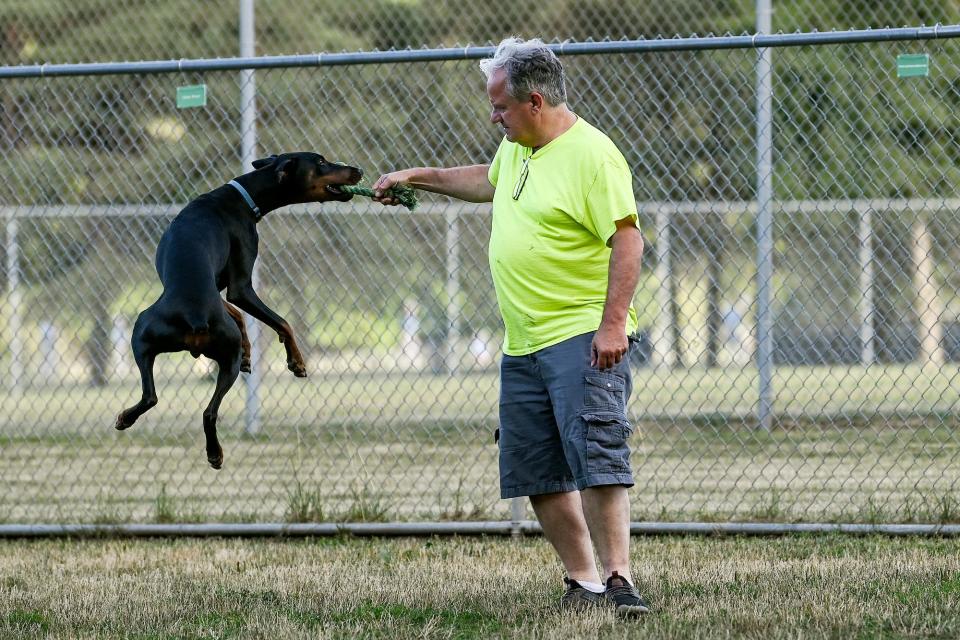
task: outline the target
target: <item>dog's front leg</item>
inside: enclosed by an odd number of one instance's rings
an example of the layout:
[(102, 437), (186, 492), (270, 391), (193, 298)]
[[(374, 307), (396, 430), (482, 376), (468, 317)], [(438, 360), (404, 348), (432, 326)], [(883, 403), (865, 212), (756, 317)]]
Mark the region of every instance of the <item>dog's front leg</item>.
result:
[(243, 317), (241, 311), (227, 302), (223, 300), (224, 308), (237, 325), (240, 332), (242, 357), (241, 361), (240, 370), (242, 372), (251, 373), (251, 345), (248, 338)]
[(227, 294), (227, 300), (253, 317), (264, 323), (276, 331), (281, 342), (285, 347), (287, 359), (287, 367), (297, 377), (306, 377), (306, 366), (301, 352), (298, 346), (291, 327), (286, 321), (263, 303), (251, 286), (247, 284), (233, 289), (228, 287)]

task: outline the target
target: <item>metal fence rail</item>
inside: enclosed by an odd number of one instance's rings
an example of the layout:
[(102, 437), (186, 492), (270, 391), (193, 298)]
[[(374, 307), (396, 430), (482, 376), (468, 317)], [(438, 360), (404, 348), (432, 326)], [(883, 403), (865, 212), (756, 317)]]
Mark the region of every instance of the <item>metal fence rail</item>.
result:
[[(417, 213), (386, 209), (357, 197), (349, 205), (296, 206), (272, 213), (262, 222), (258, 291), (292, 324), (308, 354), (309, 379), (293, 380), (271, 335), (261, 336), (255, 374), (231, 392), (220, 415), (226, 467), (217, 473), (205, 465), (199, 413), (213, 389), (206, 364), (179, 353), (157, 360), (159, 404), (127, 433), (112, 431), (114, 415), (139, 394), (128, 346), (131, 321), (160, 292), (152, 262), (158, 236), (182, 203), (244, 171), (256, 155), (307, 148), (363, 167), (369, 175), (405, 165), (483, 163), (497, 148), (475, 59), (491, 52), (480, 48), (213, 60), (0, 68), (6, 118), (0, 128), (0, 214), (5, 225), (2, 280), (5, 388), (0, 393), (0, 523), (354, 522), (525, 521), (524, 512), (497, 500), (495, 429), (500, 324), (486, 262), (490, 208), (428, 196)], [(635, 301), (641, 320), (642, 344), (635, 354), (633, 519), (640, 521), (715, 521), (937, 523), (960, 521), (956, 378), (960, 371), (957, 185), (960, 171), (956, 25), (906, 29), (556, 45), (568, 70), (572, 108), (610, 134), (629, 160), (650, 251)], [(177, 109), (177, 87), (205, 84), (206, 106)], [(926, 75), (897, 69), (902, 53), (929, 65)]]
[[(355, 0), (348, 8), (331, 0), (314, 0), (306, 11), (302, 6), (286, 3), (221, 0), (167, 0), (160, 5), (139, 0), (77, 0), (73, 2), (9, 2), (0, 7), (0, 64), (225, 57), (237, 54), (236, 26), (256, 9), (256, 19), (251, 26), (259, 54), (278, 55), (309, 51), (380, 50), (492, 43), (503, 37), (505, 29), (525, 36), (538, 35), (547, 41), (635, 39), (678, 34), (745, 33), (754, 29), (757, 14), (772, 3), (754, 0), (677, 0), (667, 3), (626, 3), (603, 0), (554, 0), (549, 6), (500, 0), (443, 5), (423, 0)], [(855, 2), (812, 0), (777, 0), (770, 17), (771, 32), (826, 31), (837, 28), (883, 28), (917, 24), (958, 23), (960, 8), (950, 2), (897, 2), (890, 0)]]

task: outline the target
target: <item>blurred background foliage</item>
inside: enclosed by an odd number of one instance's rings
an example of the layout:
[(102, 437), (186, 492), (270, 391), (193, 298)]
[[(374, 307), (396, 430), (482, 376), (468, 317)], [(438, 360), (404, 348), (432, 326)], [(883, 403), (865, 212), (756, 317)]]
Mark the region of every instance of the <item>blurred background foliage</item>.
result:
[[(244, 171), (240, 165), (240, 92), (238, 73), (185, 74), (4, 80), (0, 100), (0, 206), (82, 212), (82, 206), (134, 206), (136, 217), (33, 217), (19, 224), (20, 261), (30, 315), (74, 328), (80, 342), (97, 331), (91, 315), (106, 312), (132, 317), (156, 295), (152, 253), (167, 218), (146, 217), (156, 207), (180, 204)], [(775, 187), (778, 200), (950, 198), (960, 175), (960, 90), (954, 41), (775, 49)], [(354, 214), (267, 218), (262, 229), (264, 295), (309, 331), (307, 346), (320, 350), (395, 343), (405, 299), (420, 300), (424, 337), (445, 327), (451, 301), (459, 307), (458, 332), (501, 332), (486, 265), (487, 218), (460, 207), (459, 300), (446, 299), (446, 217), (383, 212), (357, 199)], [(755, 198), (755, 52), (745, 50), (565, 57), (572, 107), (610, 134), (633, 169), (638, 201), (749, 201)], [(488, 161), (498, 145), (476, 61), (257, 71), (258, 135), (262, 153), (308, 148), (364, 168), (371, 179), (382, 171), (415, 164), (448, 165)], [(549, 3), (441, 3), (416, 0), (359, 0), (347, 6), (325, 0), (299, 5), (261, 0), (256, 5), (256, 51), (262, 55), (496, 43), (507, 35), (576, 41), (753, 32), (754, 2), (739, 0), (678, 0), (668, 3), (626, 3), (607, 0), (559, 0)], [(0, 62), (7, 65), (232, 56), (238, 52), (237, 2), (9, 1), (0, 6)], [(777, 219), (777, 320), (784, 333), (856, 333), (856, 217), (843, 210)], [(675, 221), (675, 271), (687, 300), (704, 277), (716, 280), (712, 314), (750, 294), (755, 231), (745, 208), (741, 214), (684, 216)], [(773, 1), (775, 31), (954, 23), (960, 19), (960, 2), (941, 0), (919, 3), (854, 0)], [(884, 297), (876, 322), (898, 335), (914, 326), (908, 235), (916, 215), (890, 214), (876, 220), (877, 266)], [(930, 223), (939, 284), (950, 319), (957, 316), (957, 220), (944, 214)], [(894, 73), (897, 53), (930, 52), (933, 72), (926, 80), (902, 81)], [(177, 110), (176, 86), (206, 83), (209, 103), (202, 109)], [(648, 268), (636, 299), (643, 323), (653, 322), (657, 284)], [(705, 312), (688, 304), (676, 321), (691, 323)], [(448, 201), (426, 196), (425, 209)], [(643, 219), (649, 241), (654, 221)]]

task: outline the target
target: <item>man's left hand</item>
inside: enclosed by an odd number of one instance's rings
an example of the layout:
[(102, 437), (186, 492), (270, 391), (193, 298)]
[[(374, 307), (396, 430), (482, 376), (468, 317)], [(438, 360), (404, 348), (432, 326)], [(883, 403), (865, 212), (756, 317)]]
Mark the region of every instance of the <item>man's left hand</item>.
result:
[(602, 370), (611, 368), (620, 363), (627, 352), (629, 345), (628, 339), (622, 328), (615, 328), (605, 324), (601, 324), (593, 339), (591, 351), (591, 366)]

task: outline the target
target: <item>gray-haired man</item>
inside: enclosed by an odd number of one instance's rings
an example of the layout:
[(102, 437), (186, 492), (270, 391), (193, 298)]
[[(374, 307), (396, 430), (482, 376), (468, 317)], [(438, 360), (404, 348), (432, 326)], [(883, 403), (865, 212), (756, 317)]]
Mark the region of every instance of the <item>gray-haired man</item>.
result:
[[(502, 498), (529, 496), (544, 533), (560, 557), (568, 576), (561, 606), (576, 609), (612, 605), (620, 615), (636, 615), (650, 611), (633, 586), (629, 563), (629, 501), (626, 488), (633, 485), (626, 440), (632, 429), (625, 415), (632, 382), (626, 357), (637, 321), (631, 302), (637, 284), (643, 249), (629, 167), (609, 138), (568, 109), (562, 64), (541, 40), (509, 39), (500, 43), (493, 58), (481, 62), (492, 110), (491, 119), (505, 134), (492, 163), (448, 168), (417, 167), (382, 175), (374, 185), (380, 203), (397, 204), (384, 191), (399, 183), (473, 202), (493, 202), (493, 222), (489, 250), (490, 266), (505, 327), (500, 403), (500, 474)], [(597, 571), (594, 549), (599, 557), (604, 576)]]

